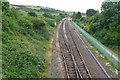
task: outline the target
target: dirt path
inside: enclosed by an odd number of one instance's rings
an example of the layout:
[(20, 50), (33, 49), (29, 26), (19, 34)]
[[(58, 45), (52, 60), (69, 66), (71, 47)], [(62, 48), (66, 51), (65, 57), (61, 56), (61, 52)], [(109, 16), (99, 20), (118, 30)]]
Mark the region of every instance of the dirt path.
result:
[(60, 27), (62, 23), (63, 22), (61, 22), (58, 27), (57, 32), (56, 30), (57, 35), (56, 33), (53, 41), (52, 44), (53, 48), (52, 46), (52, 51), (51, 56), (52, 54), (51, 58), (49, 71), (48, 78), (64, 78), (64, 70), (61, 56), (60, 48), (58, 40), (58, 36), (59, 36), (58, 32)]

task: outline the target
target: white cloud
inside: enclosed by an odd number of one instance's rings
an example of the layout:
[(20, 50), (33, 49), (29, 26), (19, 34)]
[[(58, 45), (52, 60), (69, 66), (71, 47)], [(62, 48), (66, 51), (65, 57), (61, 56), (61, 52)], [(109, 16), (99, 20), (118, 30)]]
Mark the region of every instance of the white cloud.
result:
[(71, 11), (75, 11), (86, 12), (86, 10), (92, 8), (97, 10), (100, 9), (101, 5), (101, 3), (105, 0), (88, 0), (90, 1), (86, 0), (8, 0), (11, 4), (15, 4), (30, 5), (34, 5), (48, 7), (54, 8), (62, 10)]

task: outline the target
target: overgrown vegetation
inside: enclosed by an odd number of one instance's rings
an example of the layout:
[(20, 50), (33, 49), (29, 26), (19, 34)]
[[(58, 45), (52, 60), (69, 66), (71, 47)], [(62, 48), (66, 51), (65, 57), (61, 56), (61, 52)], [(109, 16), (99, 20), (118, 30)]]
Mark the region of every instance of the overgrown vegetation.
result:
[(58, 22), (60, 19), (57, 18), (57, 16), (53, 16), (49, 17), (37, 15), (34, 11), (35, 10), (30, 9), (30, 11), (22, 11), (28, 14), (21, 13), (19, 8), (19, 10), (16, 8), (10, 8), (10, 6), (9, 2), (2, 2), (2, 77), (5, 78), (40, 78), (45, 68), (47, 61), (46, 63), (45, 55), (47, 51), (50, 39), (54, 32), (55, 27), (54, 22)]
[(74, 11), (73, 16), (73, 20), (75, 20), (75, 21), (80, 19), (82, 17), (81, 12), (80, 12), (75, 13)]
[(120, 20), (120, 1), (118, 2), (103, 2), (102, 6), (101, 7), (101, 11), (102, 9), (101, 13), (99, 13), (96, 11), (92, 9), (87, 10), (86, 15), (87, 13), (87, 17), (83, 17), (76, 20), (75, 18), (75, 20), (79, 25), (92, 35), (98, 40), (108, 47), (112, 49), (115, 53), (119, 53), (120, 49), (120, 34), (119, 36), (120, 29), (120, 25), (119, 20), (120, 22), (119, 18)]
[(2, 39), (1, 41), (2, 35), (2, 5), (1, 7), (2, 3), (0, 1), (0, 77), (2, 77), (2, 51), (1, 53), (2, 49)]
[(99, 11), (97, 11), (93, 9), (88, 9), (86, 12), (87, 17), (88, 16), (92, 16), (94, 15)]

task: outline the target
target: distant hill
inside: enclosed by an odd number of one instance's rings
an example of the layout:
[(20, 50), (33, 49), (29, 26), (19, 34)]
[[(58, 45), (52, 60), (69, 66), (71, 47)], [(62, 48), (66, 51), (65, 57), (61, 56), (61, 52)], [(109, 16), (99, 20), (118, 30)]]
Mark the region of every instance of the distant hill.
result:
[(51, 8), (40, 6), (27, 5), (17, 5), (11, 4), (11, 7), (13, 7), (21, 9), (26, 9), (28, 11), (32, 9), (36, 10), (40, 12), (47, 12), (58, 13), (62, 12), (62, 13), (66, 11), (63, 11), (59, 10), (52, 8)]

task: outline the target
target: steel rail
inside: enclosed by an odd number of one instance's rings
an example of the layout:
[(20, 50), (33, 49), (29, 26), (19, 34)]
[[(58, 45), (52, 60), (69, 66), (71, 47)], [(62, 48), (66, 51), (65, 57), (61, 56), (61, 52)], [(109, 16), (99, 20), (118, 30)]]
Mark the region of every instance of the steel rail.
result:
[[(74, 64), (76, 75), (78, 80), (79, 78), (83, 79), (82, 75), (78, 67), (77, 62), (76, 62), (73, 54), (70, 53), (73, 52), (72, 47), (71, 49), (70, 44), (67, 38), (65, 31), (65, 25), (66, 21), (64, 21), (63, 26), (60, 27), (63, 27), (63, 33), (62, 34), (64, 33), (64, 36), (62, 35), (63, 39), (64, 42), (66, 47), (69, 52), (69, 53), (71, 56), (72, 60)], [(63, 54), (62, 54), (64, 59), (65, 69), (66, 69), (67, 77), (70, 78), (69, 74), (68, 73), (68, 69), (66, 61), (65, 63), (65, 58), (64, 54)], [(85, 67), (85, 65), (82, 59), (82, 63), (84, 64)], [(87, 72), (89, 76), (88, 70)], [(86, 71), (87, 69), (86, 70), (86, 66), (85, 69)], [(63, 53), (63, 51), (61, 52)], [(71, 34), (71, 36), (72, 36), (72, 35)], [(75, 42), (74, 43), (75, 45)], [(77, 49), (77, 51), (78, 51), (78, 50)], [(90, 78), (91, 78), (91, 77), (90, 76)]]
[(76, 33), (74, 34), (78, 35), (78, 37), (82, 42), (83, 44), (90, 53), (96, 62), (100, 67), (101, 69), (104, 73), (110, 80), (111, 77), (109, 75), (100, 63), (93, 54), (92, 52), (88, 47), (80, 36), (80, 34), (79, 36), (77, 31), (75, 31)]
[(83, 39), (80, 38), (80, 35), (79, 37), (82, 41), (82, 42), (84, 45), (88, 50), (91, 54), (94, 59), (100, 67), (101, 69), (105, 74), (108, 78), (111, 78), (109, 75), (100, 63), (96, 58), (88, 47), (84, 42)]
[[(64, 21), (63, 28), (63, 34), (64, 32), (65, 36), (62, 35), (67, 49), (69, 52), (71, 56), (71, 58), (74, 64), (76, 75), (78, 80), (79, 76), (83, 77), (80, 75), (82, 74), (78, 74), (78, 68), (76, 64), (75, 60), (72, 54), (71, 53), (71, 49), (69, 44), (67, 43), (69, 43), (65, 32), (64, 30), (65, 26), (65, 22), (67, 21)], [(66, 38), (67, 42), (65, 40)]]
[[(79, 55), (83, 63), (83, 67), (84, 66), (87, 73), (90, 79), (92, 78), (90, 73), (86, 65), (84, 60), (78, 47), (76, 42), (73, 38), (72, 34), (70, 30), (70, 25), (67, 30), (68, 30), (70, 34), (73, 41), (73, 43), (74, 43), (78, 53), (79, 53)], [(74, 33), (73, 32), (73, 34), (74, 34)]]

